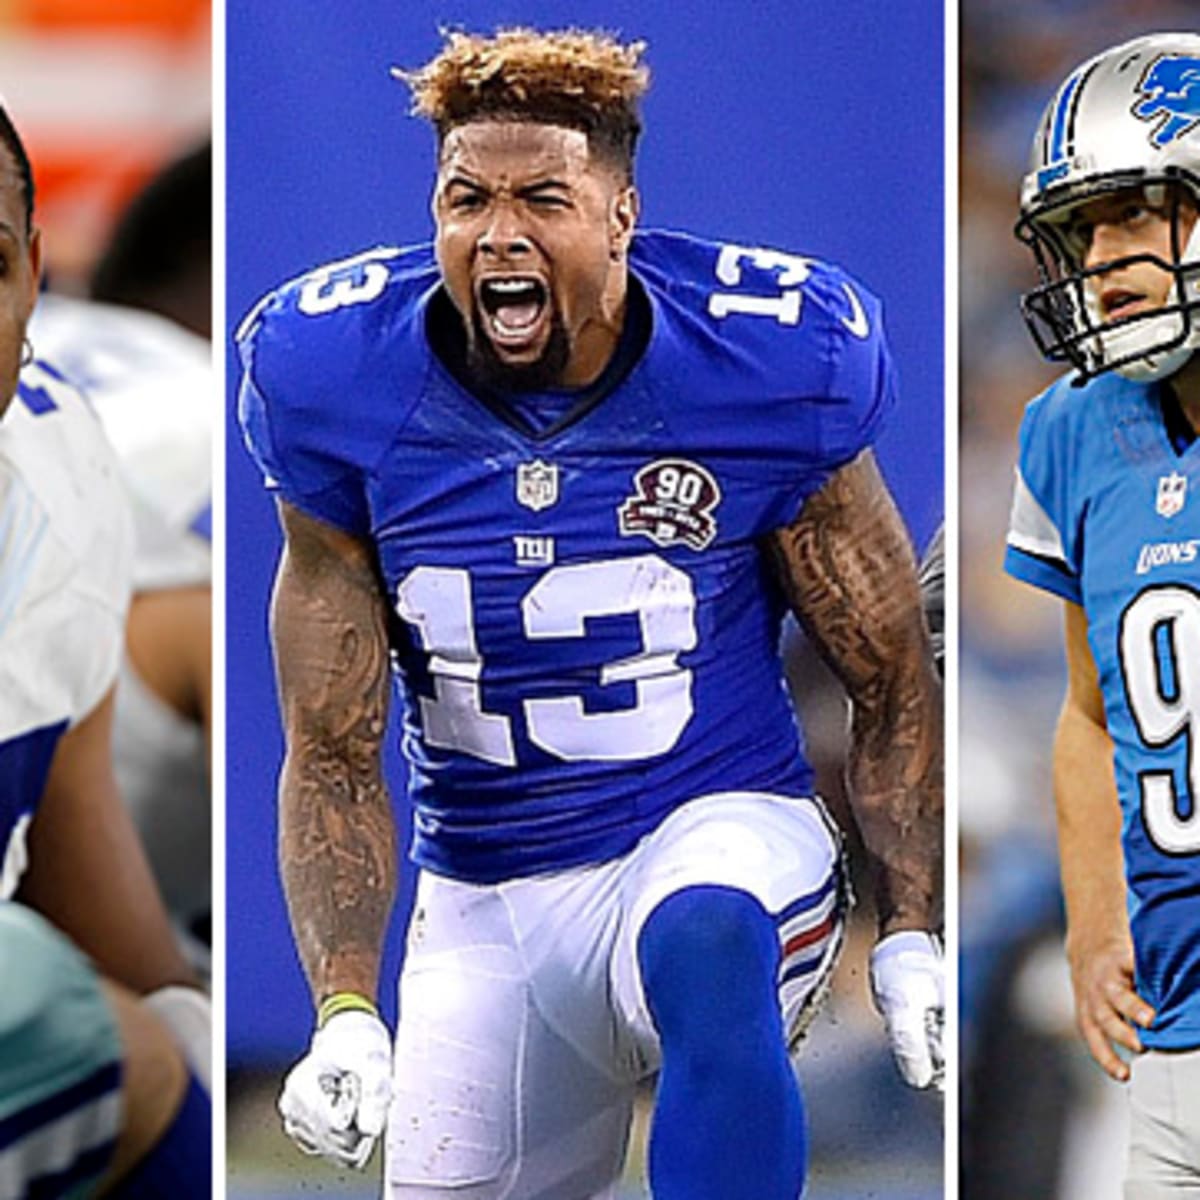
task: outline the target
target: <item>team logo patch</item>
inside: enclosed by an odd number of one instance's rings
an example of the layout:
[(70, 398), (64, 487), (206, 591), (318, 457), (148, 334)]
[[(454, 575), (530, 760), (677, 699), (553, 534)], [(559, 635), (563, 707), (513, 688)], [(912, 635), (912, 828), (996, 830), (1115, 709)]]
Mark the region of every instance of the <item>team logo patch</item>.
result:
[(1154, 60), (1147, 69), (1138, 90), (1145, 98), (1133, 105), (1132, 114), (1140, 120), (1158, 123), (1150, 135), (1151, 144), (1159, 148), (1165, 147), (1200, 124), (1200, 56), (1163, 55)]
[(1159, 477), (1156, 500), (1156, 513), (1166, 518), (1172, 517), (1181, 511), (1185, 502), (1188, 478), (1177, 472)]
[(651, 463), (638, 471), (634, 479), (635, 493), (622, 502), (618, 510), (619, 530), (623, 536), (644, 535), (661, 547), (681, 543), (696, 551), (705, 549), (715, 537), (717, 526), (712, 514), (721, 498), (720, 488), (712, 475), (699, 464), (684, 459), (662, 459)]
[(545, 567), (554, 565), (556, 550), (554, 537), (539, 535), (515, 535), (513, 539), (515, 559), (518, 566)]
[(517, 464), (516, 498), (519, 503), (535, 512), (548, 508), (558, 501), (559, 493), (558, 466), (536, 459), (532, 462)]

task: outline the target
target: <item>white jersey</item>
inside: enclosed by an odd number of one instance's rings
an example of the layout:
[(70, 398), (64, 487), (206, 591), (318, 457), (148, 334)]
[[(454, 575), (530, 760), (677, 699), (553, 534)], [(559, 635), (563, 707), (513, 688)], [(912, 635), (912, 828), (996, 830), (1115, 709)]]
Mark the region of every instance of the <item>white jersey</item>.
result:
[(209, 343), (167, 319), (144, 311), (47, 294), (40, 297), (28, 332), (35, 348), (84, 389), (94, 405), (119, 456), (135, 502), (136, 552), (134, 578), (135, 592), (207, 583), (211, 577), (211, 461), (215, 388)]
[(24, 836), (42, 791), (58, 737), (93, 711), (117, 678), (132, 568), (132, 526), (118, 463), (89, 404), (56, 370), (39, 361), (22, 371), (19, 392), (0, 421), (0, 898), (12, 895), (24, 865)]

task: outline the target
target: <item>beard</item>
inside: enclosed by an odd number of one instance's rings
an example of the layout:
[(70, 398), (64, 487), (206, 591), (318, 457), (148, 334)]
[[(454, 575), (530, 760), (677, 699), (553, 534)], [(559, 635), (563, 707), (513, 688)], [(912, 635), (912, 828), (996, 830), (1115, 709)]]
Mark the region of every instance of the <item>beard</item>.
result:
[(560, 387), (570, 356), (569, 334), (556, 307), (552, 312), (550, 334), (539, 358), (531, 363), (512, 364), (501, 358), (486, 331), (478, 307), (472, 306), (470, 335), (467, 347), (467, 367), (473, 379), (488, 391), (516, 393), (541, 392)]

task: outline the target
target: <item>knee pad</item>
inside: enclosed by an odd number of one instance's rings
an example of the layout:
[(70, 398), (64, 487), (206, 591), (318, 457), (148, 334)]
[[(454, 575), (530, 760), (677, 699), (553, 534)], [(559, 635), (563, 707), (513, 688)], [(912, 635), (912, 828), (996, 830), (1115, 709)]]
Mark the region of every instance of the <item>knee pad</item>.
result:
[(780, 952), (775, 922), (755, 897), (740, 890), (716, 886), (689, 887), (667, 897), (649, 915), (638, 937), (637, 952), (645, 997), (660, 1034), (678, 1021), (714, 1021), (726, 1029), (730, 1011), (746, 1014), (762, 1009), (778, 1015), (775, 982)]

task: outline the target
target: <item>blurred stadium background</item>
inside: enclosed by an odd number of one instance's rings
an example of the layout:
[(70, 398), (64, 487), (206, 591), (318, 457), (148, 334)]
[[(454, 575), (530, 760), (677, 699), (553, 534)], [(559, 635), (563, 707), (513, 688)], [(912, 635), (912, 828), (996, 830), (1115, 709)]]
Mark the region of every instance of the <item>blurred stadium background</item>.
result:
[(45, 231), (51, 285), (62, 291), (79, 291), (123, 204), (164, 164), (209, 135), (211, 119), (211, 45), (209, 0), (3, 0), (0, 4), (0, 91), (26, 143), (36, 171), (38, 221)]
[(961, 11), (960, 272), (960, 735), (962, 1108), (961, 1108), (962, 1200), (1025, 1196), (1059, 1200), (1117, 1200), (1124, 1167), (1125, 1099), (1122, 1089), (1101, 1075), (1074, 1034), (1054, 843), (1050, 758), (1052, 733), (1063, 693), (1061, 604), (1005, 577), (1001, 568), (1019, 420), (1026, 402), (1056, 375), (1037, 356), (1019, 315), (1018, 295), (1036, 282), (1031, 254), (1012, 237), (1020, 183), (1035, 125), (1058, 83), (1076, 64), (1104, 48), (1145, 32), (1196, 28), (1196, 5), (1178, 0), (966, 0)]
[[(407, 95), (388, 75), (390, 65), (419, 65), (437, 50), (442, 25), (488, 30), (499, 24), (599, 26), (646, 39), (655, 80), (645, 110), (647, 128), (639, 165), (645, 224), (674, 226), (738, 241), (800, 250), (840, 262), (883, 298), (901, 378), (902, 406), (882, 446), (882, 459), (918, 547), (926, 545), (943, 513), (943, 50), (941, 5), (879, 5), (872, 0), (766, 1), (753, 7), (667, 4), (664, 0), (413, 0), (403, 5), (347, 0), (333, 6), (230, 5), (227, 30), (228, 192), (227, 304), (234, 323), (266, 289), (310, 266), (374, 244), (418, 241), (428, 236), (433, 147), (430, 131), (406, 115)], [(377, 1195), (376, 1175), (352, 1179), (302, 1157), (278, 1133), (273, 1103), (284, 1069), (307, 1045), (312, 1013), (289, 935), (274, 863), (274, 792), (280, 745), (266, 637), (266, 601), (278, 542), (273, 512), (231, 423), (228, 456), (228, 1025), (230, 1199), (259, 1200), (318, 1191), (328, 1197)], [(858, 1197), (929, 1200), (942, 1194), (941, 1106), (935, 1098), (907, 1093), (896, 1075), (868, 998), (864, 967), (871, 931), (869, 903), (863, 902), (826, 1016), (812, 1034), (802, 1067), (813, 1139), (812, 1200)], [(835, 691), (802, 645), (795, 644), (794, 673), (825, 788), (836, 805), (845, 716)], [(641, 1156), (634, 1150), (626, 1197), (642, 1196)], [(383, 998), (394, 1012), (390, 981)]]

